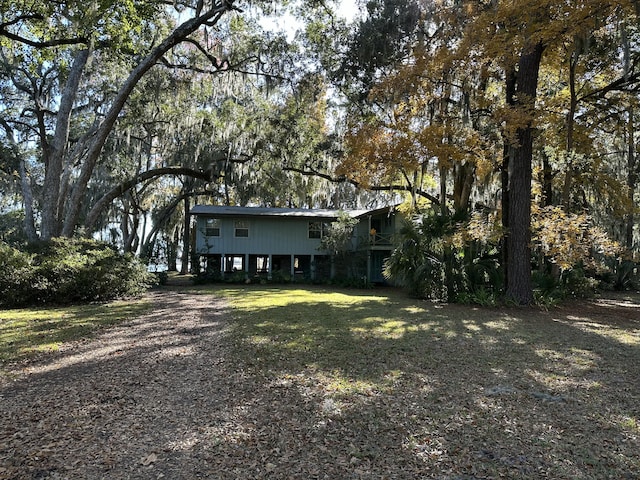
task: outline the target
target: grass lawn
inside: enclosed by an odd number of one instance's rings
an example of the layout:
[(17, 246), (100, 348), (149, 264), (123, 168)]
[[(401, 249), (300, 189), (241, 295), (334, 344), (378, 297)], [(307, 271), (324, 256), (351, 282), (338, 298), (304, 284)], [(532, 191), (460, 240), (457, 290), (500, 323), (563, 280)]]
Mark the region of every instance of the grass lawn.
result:
[(599, 479), (640, 478), (640, 297), (622, 297), (609, 301), (577, 303), (548, 311), (525, 309), (488, 309), (454, 305), (440, 305), (408, 298), (397, 290), (333, 291), (324, 289), (247, 287), (213, 290), (213, 294), (226, 296), (233, 306), (232, 334), (236, 363), (263, 387), (250, 393), (267, 406), (264, 415), (280, 415), (283, 430), (304, 431), (303, 440), (345, 467), (342, 474), (358, 472), (365, 478), (435, 478), (450, 479), (509, 478)]

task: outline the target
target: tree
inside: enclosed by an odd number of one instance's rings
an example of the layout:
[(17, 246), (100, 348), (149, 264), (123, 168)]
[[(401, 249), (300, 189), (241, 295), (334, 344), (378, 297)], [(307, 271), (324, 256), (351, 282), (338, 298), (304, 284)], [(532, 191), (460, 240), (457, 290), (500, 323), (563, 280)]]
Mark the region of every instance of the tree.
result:
[(342, 211), (338, 213), (338, 218), (329, 225), (327, 233), (322, 238), (319, 250), (327, 252), (332, 258), (332, 270), (339, 270), (332, 272), (332, 277), (335, 273), (346, 278), (357, 278), (359, 270), (358, 260), (362, 260), (353, 253), (353, 233), (355, 228), (358, 223), (358, 219), (352, 217), (347, 213)]
[[(508, 163), (507, 272), (507, 296), (519, 303), (526, 304), (532, 302), (532, 288), (530, 280), (531, 259), (530, 244), (531, 193), (531, 175), (533, 163), (533, 143), (540, 114), (534, 105), (537, 97), (538, 76), (543, 60), (543, 53), (566, 41), (586, 37), (601, 25), (615, 26), (635, 14), (631, 3), (613, 5), (608, 2), (594, 0), (576, 5), (559, 5), (555, 2), (538, 2), (535, 6), (519, 2), (509, 3), (498, 3), (485, 10), (481, 8), (467, 35), (472, 41), (465, 47), (467, 51), (479, 51), (494, 57), (505, 73), (507, 113), (504, 125), (508, 147), (505, 151)], [(573, 150), (573, 129), (577, 100), (574, 92), (569, 98), (568, 115), (567, 148)], [(570, 88), (574, 88), (575, 56), (570, 61)], [(508, 52), (500, 56), (494, 56), (498, 52)], [(482, 37), (490, 31), (491, 37)], [(514, 46), (517, 50), (513, 51), (509, 46)], [(573, 175), (568, 171), (567, 179)]]
[[(32, 128), (37, 132), (44, 167), (41, 237), (47, 239), (60, 234), (70, 237), (76, 229), (83, 200), (106, 141), (121, 115), (128, 99), (141, 79), (175, 47), (186, 40), (200, 28), (213, 29), (228, 12), (236, 9), (232, 2), (225, 1), (191, 7), (177, 4), (182, 9), (191, 8), (191, 17), (168, 31), (161, 42), (155, 37), (163, 34), (164, 24), (153, 24), (154, 19), (163, 19), (164, 2), (109, 2), (86, 9), (72, 2), (57, 4), (49, 2), (9, 2), (0, 24), (0, 34), (12, 42), (2, 42), (5, 72), (14, 89), (26, 93), (31, 102), (35, 123)], [(86, 127), (77, 139), (70, 137), (75, 127), (81, 126), (74, 122), (76, 113), (80, 111), (80, 89), (93, 73), (90, 63), (126, 53), (133, 54), (129, 69), (113, 93), (85, 123)], [(217, 71), (225, 68), (224, 62), (209, 54), (209, 59)], [(57, 61), (69, 66), (65, 72), (52, 67)], [(36, 74), (24, 66), (24, 58), (30, 58)], [(56, 60), (53, 46), (62, 51), (61, 57)], [(30, 130), (25, 129), (24, 135), (30, 138)], [(68, 35), (63, 38), (58, 35), (62, 32)], [(11, 122), (20, 125), (19, 118)], [(78, 173), (70, 174), (72, 168)], [(63, 30), (63, 25), (72, 27)]]

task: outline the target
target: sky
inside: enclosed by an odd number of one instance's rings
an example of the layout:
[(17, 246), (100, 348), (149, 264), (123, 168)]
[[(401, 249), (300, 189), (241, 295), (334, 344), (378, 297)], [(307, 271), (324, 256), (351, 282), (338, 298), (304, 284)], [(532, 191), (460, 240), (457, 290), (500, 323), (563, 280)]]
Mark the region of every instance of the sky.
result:
[[(297, 30), (301, 29), (303, 26), (302, 22), (287, 12), (264, 19), (260, 22), (265, 28), (276, 31), (286, 31), (289, 40), (292, 40)], [(345, 18), (348, 22), (352, 21), (358, 16), (359, 10), (357, 4), (357, 0), (336, 0), (328, 3), (337, 5), (336, 11), (337, 15)]]

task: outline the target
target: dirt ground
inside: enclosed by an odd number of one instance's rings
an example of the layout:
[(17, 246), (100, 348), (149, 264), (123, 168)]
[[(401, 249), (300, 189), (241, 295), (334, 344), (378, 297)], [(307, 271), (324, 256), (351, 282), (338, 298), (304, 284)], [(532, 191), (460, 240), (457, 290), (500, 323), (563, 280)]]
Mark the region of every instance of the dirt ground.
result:
[(191, 455), (194, 439), (224, 420), (234, 396), (233, 384), (239, 380), (232, 377), (220, 337), (224, 324), (224, 307), (215, 299), (168, 290), (150, 293), (154, 306), (152, 313), (105, 331), (96, 338), (67, 346), (63, 351), (24, 369), (17, 379), (0, 390), (2, 417), (0, 421), (0, 479), (133, 479), (164, 478), (171, 479), (208, 478), (207, 460)]
[[(392, 408), (385, 410), (387, 416), (399, 415), (396, 420), (377, 422), (376, 417), (358, 419), (371, 432), (359, 431), (357, 439), (346, 419), (341, 427), (331, 419), (337, 407), (325, 401), (320, 404), (313, 397), (313, 385), (305, 385), (303, 379), (281, 380), (271, 384), (235, 365), (224, 335), (229, 313), (222, 301), (210, 295), (198, 295), (176, 288), (149, 293), (154, 306), (152, 312), (104, 331), (95, 338), (68, 345), (59, 352), (22, 367), (13, 381), (0, 387), (0, 479), (219, 479), (252, 478), (330, 479), (355, 478), (395, 479), (428, 478), (467, 480), (495, 477), (432, 471), (420, 477), (416, 450), (429, 459), (438, 455), (435, 437), (396, 451), (358, 452), (358, 442), (366, 445), (366, 437), (401, 438), (400, 426), (412, 414)], [(635, 322), (638, 308), (630, 309), (623, 299), (618, 313), (615, 299), (581, 306), (588, 314), (609, 315), (612, 321)], [(524, 459), (480, 447), (472, 453), (477, 462), (499, 462), (502, 469), (520, 468), (518, 478), (527, 478)], [(382, 396), (362, 401), (380, 408), (367, 412), (384, 411), (386, 399)], [(549, 409), (565, 411), (572, 406), (529, 397), (526, 401), (548, 401)], [(489, 403), (513, 392), (504, 390), (485, 393)], [(330, 450), (339, 444), (345, 455)], [(541, 478), (531, 469), (529, 478)], [(578, 315), (577, 306), (566, 311)], [(627, 472), (623, 478), (640, 478)], [(325, 415), (317, 422), (319, 408)]]

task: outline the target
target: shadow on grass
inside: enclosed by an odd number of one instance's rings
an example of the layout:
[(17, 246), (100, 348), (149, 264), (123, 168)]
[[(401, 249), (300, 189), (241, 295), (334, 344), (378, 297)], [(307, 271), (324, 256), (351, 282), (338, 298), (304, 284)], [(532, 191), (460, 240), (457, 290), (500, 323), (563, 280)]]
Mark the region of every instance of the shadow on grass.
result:
[(139, 315), (148, 310), (150, 305), (141, 301), (135, 302), (113, 302), (106, 304), (91, 304), (52, 308), (0, 310), (0, 362), (14, 361), (21, 361), (39, 352), (48, 351), (54, 351), (63, 343), (85, 338), (101, 328), (112, 326)]
[[(413, 459), (466, 475), (482, 474), (478, 479), (504, 475), (516, 478), (634, 478), (640, 468), (639, 446), (640, 398), (640, 309), (632, 301), (613, 311), (608, 303), (579, 304), (549, 312), (519, 309), (484, 309), (420, 302), (397, 293), (349, 292), (339, 293), (323, 290), (246, 289), (223, 292), (234, 302), (234, 333), (237, 361), (266, 382), (296, 381), (303, 392), (311, 390), (319, 397), (320, 413), (346, 428), (341, 434), (360, 440), (364, 451), (387, 451), (392, 445), (413, 453)], [(365, 422), (375, 435), (355, 431)], [(375, 426), (361, 416), (375, 415)], [(389, 431), (403, 434), (387, 439)], [(377, 460), (368, 457), (368, 466)]]

